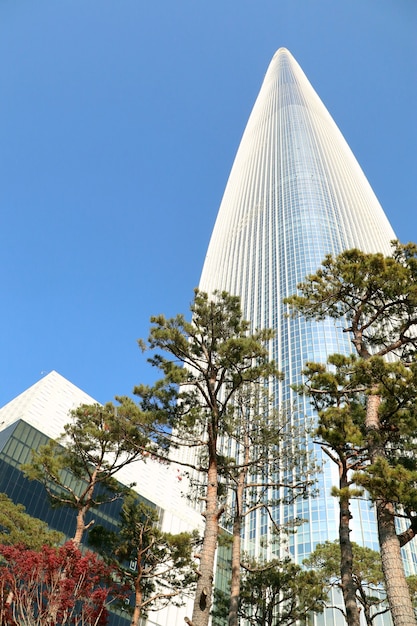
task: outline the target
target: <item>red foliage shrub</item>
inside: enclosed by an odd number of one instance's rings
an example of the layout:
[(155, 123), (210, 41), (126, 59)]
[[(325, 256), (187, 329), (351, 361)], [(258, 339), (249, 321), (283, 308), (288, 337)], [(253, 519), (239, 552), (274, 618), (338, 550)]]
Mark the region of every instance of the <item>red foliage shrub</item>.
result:
[(44, 546), (39, 553), (19, 545), (10, 546), (0, 545), (0, 626), (104, 626), (108, 619), (107, 605), (118, 598), (125, 597), (126, 593), (114, 582), (114, 572), (95, 553), (89, 552), (82, 553), (71, 541), (58, 548)]

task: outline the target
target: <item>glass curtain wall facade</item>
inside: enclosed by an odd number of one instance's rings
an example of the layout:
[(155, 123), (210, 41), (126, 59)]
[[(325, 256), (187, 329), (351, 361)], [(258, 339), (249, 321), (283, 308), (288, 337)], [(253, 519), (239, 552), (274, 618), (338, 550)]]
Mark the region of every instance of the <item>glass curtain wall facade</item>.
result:
[[(243, 316), (252, 322), (253, 328), (273, 327), (276, 335), (269, 352), (286, 378), (273, 389), (279, 404), (286, 406), (302, 403), (293, 420), (303, 419), (312, 412), (308, 402), (301, 402), (290, 386), (301, 382), (301, 371), (306, 361), (324, 362), (329, 354), (351, 352), (351, 345), (339, 324), (328, 321), (318, 323), (286, 317), (287, 310), (281, 300), (296, 291), (296, 286), (306, 275), (315, 271), (327, 253), (337, 254), (345, 249), (357, 247), (367, 252), (391, 253), (390, 242), (395, 235), (365, 176), (338, 128), (296, 61), (286, 49), (280, 48), (273, 57), (241, 140), (224, 194), (206, 256), (199, 287), (210, 294), (217, 288), (241, 296)], [(336, 468), (326, 461), (318, 496), (277, 511), (277, 519), (282, 522), (297, 516), (308, 520), (289, 541), (284, 551), (300, 563), (318, 543), (338, 536), (338, 504), (330, 495), (330, 486), (337, 483)], [(355, 514), (353, 540), (377, 549), (377, 537), (373, 514), (367, 502), (361, 502)], [(261, 513), (254, 513), (245, 530), (245, 548), (255, 553), (267, 529)]]

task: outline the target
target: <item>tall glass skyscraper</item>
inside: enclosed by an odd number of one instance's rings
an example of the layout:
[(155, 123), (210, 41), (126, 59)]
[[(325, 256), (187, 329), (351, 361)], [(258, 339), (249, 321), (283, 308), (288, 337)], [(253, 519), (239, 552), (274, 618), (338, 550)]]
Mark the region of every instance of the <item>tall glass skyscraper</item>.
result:
[[(315, 272), (327, 253), (337, 254), (344, 249), (357, 247), (367, 252), (391, 253), (390, 242), (395, 235), (378, 201), (344, 138), (298, 64), (286, 49), (280, 48), (273, 57), (241, 140), (224, 194), (207, 253), (199, 287), (209, 293), (219, 288), (241, 297), (244, 317), (252, 322), (254, 328), (271, 327), (276, 330), (276, 338), (271, 344), (271, 355), (286, 378), (274, 390), (278, 402), (286, 406), (301, 402), (290, 386), (301, 381), (301, 371), (306, 361), (325, 362), (328, 354), (351, 352), (350, 341), (339, 324), (331, 321), (320, 323), (288, 318), (283, 298), (296, 292), (296, 286), (307, 274)], [(289, 541), (285, 549), (300, 563), (318, 542), (336, 538), (338, 533), (338, 503), (330, 495), (330, 487), (338, 481), (336, 470), (328, 461), (320, 480), (320, 495), (276, 511), (280, 522), (298, 516), (308, 520)], [(373, 515), (368, 503), (362, 501), (354, 512), (352, 539), (377, 550), (377, 538)], [(261, 513), (254, 514), (245, 531), (245, 547), (255, 552), (265, 531)], [(307, 400), (295, 415), (312, 415)]]

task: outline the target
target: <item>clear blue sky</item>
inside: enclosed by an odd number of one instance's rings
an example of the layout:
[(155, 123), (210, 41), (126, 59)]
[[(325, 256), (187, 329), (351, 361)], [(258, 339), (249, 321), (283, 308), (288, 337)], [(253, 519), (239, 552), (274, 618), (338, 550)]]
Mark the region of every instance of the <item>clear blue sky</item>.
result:
[(199, 278), (209, 238), (237, 147), (272, 54), (281, 46), (287, 47), (299, 62), (351, 146), (401, 241), (417, 240), (417, 3), (413, 0), (95, 0), (0, 0), (0, 263), (2, 304), (0, 312), (0, 406), (54, 369), (102, 402), (131, 391), (134, 384), (154, 378), (135, 340), (147, 336), (150, 314), (186, 312)]

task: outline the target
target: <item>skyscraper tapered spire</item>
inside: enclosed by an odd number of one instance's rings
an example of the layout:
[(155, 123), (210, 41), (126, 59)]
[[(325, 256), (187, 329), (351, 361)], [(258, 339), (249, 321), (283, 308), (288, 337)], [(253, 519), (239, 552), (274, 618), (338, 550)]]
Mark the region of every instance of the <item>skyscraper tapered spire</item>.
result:
[[(210, 292), (219, 286), (242, 296), (245, 302), (255, 290), (269, 296), (269, 303), (292, 292), (308, 271), (314, 271), (327, 252), (339, 253), (343, 248), (358, 247), (366, 251), (389, 252), (389, 243), (395, 235), (359, 165), (339, 130), (296, 61), (285, 48), (280, 48), (273, 57), (244, 133), (231, 171), (205, 261), (200, 287)], [(270, 310), (245, 309), (255, 324), (271, 324)]]

